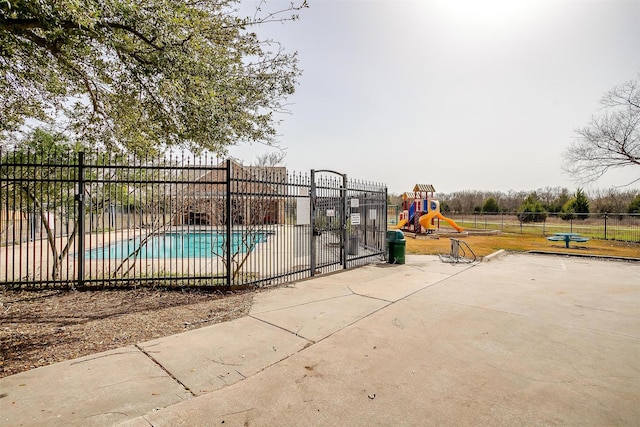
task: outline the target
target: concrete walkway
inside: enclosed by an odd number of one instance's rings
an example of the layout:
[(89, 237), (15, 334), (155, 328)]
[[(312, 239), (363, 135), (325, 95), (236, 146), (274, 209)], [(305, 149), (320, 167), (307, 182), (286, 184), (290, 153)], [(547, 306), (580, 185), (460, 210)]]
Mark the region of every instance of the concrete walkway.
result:
[(0, 426), (78, 425), (200, 426), (437, 425), (636, 425), (640, 422), (640, 264), (554, 256), (508, 254), (490, 262), (461, 265), (444, 264), (435, 256), (408, 256), (406, 265), (379, 264), (307, 280), (256, 295), (250, 316), (121, 349), (64, 362), (0, 379)]

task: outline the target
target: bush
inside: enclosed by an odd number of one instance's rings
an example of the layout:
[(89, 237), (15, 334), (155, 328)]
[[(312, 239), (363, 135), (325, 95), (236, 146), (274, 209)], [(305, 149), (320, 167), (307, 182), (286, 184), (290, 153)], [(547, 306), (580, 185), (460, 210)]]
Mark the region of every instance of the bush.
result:
[(490, 197), (485, 200), (485, 201), (482, 207), (482, 212), (485, 213), (492, 214), (496, 214), (500, 212), (500, 209), (498, 203), (495, 198), (491, 197)]
[(638, 194), (629, 205), (628, 208), (628, 213), (640, 213), (640, 194)]
[(564, 220), (568, 220), (579, 219), (583, 220), (589, 217), (589, 201), (586, 195), (582, 189), (578, 188), (574, 197), (564, 204), (560, 217)]
[(529, 194), (520, 207), (518, 211), (518, 217), (519, 221), (524, 222), (544, 222), (547, 217), (547, 213), (540, 201), (535, 194)]
[(563, 207), (561, 212), (559, 215), (560, 218), (567, 221), (569, 220), (573, 220), (578, 218), (572, 204), (572, 200), (569, 200)]

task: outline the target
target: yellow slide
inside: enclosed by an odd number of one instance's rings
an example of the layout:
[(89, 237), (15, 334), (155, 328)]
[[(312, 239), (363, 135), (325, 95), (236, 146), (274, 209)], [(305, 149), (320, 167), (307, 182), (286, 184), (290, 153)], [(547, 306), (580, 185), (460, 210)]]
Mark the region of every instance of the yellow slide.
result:
[(430, 223), (434, 217), (443, 220), (447, 222), (455, 229), (459, 232), (463, 232), (463, 228), (457, 225), (452, 219), (445, 217), (438, 211), (430, 211), (430, 212), (421, 216), (419, 220), (420, 225), (426, 229), (432, 227)]
[(402, 219), (397, 225), (392, 228), (397, 229), (399, 229), (403, 227), (408, 221), (406, 219)]

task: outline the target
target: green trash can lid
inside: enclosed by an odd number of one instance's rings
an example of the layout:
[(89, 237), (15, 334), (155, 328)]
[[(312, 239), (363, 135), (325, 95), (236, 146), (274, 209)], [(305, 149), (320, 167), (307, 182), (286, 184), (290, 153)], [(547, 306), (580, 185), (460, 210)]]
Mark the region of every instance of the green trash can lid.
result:
[(388, 230), (387, 233), (387, 240), (392, 241), (398, 241), (405, 240), (403, 232), (400, 230)]

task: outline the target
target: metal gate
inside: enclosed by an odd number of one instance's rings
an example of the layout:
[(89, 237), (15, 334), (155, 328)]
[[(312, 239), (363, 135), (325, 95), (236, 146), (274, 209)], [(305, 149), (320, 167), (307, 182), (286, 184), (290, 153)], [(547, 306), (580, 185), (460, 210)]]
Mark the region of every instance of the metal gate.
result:
[(346, 174), (330, 170), (311, 170), (311, 215), (312, 235), (310, 241), (311, 274), (323, 273), (340, 269), (344, 269), (371, 262), (372, 257), (385, 257), (385, 244), (387, 193), (384, 185), (354, 181), (349, 181)]

